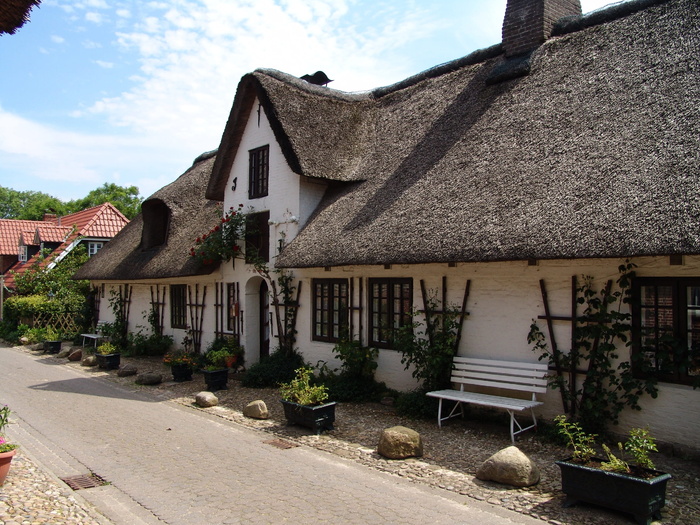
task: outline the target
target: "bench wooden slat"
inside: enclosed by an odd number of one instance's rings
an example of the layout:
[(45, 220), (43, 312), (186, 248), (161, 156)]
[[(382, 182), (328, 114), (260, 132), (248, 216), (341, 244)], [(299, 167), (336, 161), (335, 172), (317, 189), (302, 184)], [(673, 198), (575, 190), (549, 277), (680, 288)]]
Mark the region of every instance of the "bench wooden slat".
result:
[(520, 368), (528, 370), (539, 370), (546, 371), (548, 367), (547, 363), (537, 362), (523, 362), (513, 361), (495, 360), (479, 358), (472, 358), (456, 356), (452, 359), (454, 364), (462, 363), (472, 365), (481, 365), (491, 367), (493, 367)]
[[(503, 375), (495, 376), (492, 374), (476, 372), (462, 372), (460, 373), (454, 373), (451, 377), (452, 382), (456, 383), (473, 384), (479, 384), (485, 386), (492, 386), (496, 388), (509, 388), (528, 391), (531, 390), (540, 393), (546, 392), (547, 388), (547, 378), (525, 378)], [(490, 384), (478, 383), (474, 381), (485, 381)]]
[(489, 406), (513, 410), (520, 411), (542, 405), (542, 402), (529, 400), (469, 392), (450, 390), (444, 390), (426, 393), (428, 396), (437, 397), (454, 401), (467, 402), (484, 406)]

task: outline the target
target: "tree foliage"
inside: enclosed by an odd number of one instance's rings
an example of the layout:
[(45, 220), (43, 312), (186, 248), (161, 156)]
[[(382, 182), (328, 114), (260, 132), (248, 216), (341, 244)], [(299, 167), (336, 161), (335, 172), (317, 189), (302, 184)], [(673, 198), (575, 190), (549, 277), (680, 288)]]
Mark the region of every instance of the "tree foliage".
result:
[(131, 221), (140, 211), (140, 207), (142, 200), (139, 196), (139, 189), (135, 186), (125, 187), (119, 186), (113, 183), (106, 183), (102, 186), (89, 192), (87, 196), (81, 199), (69, 201), (66, 205), (69, 213), (73, 213), (108, 202), (112, 204)]
[(142, 200), (138, 195), (139, 191), (136, 186), (124, 187), (111, 183), (106, 183), (102, 186), (91, 191), (83, 198), (64, 202), (57, 198), (38, 191), (19, 191), (0, 186), (0, 218), (5, 219), (28, 220), (42, 220), (45, 213), (54, 213), (61, 216), (73, 213), (108, 202), (112, 204), (130, 220), (139, 213)]
[(66, 214), (66, 205), (58, 199), (42, 192), (34, 191), (18, 191), (0, 186), (0, 218), (4, 219), (27, 220), (42, 220), (45, 213), (55, 213), (59, 215)]

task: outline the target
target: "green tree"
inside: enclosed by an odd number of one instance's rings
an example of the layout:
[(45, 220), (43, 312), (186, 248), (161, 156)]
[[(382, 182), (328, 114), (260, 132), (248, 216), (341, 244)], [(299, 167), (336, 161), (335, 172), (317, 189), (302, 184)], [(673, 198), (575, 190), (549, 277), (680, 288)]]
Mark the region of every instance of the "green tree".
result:
[(42, 220), (45, 213), (55, 213), (63, 216), (66, 212), (66, 206), (63, 202), (56, 198), (44, 193), (35, 191), (18, 191), (0, 186), (0, 218), (5, 219), (30, 220)]
[(102, 186), (89, 192), (87, 196), (81, 199), (69, 201), (66, 205), (69, 214), (96, 206), (108, 202), (112, 204), (130, 220), (134, 218), (140, 211), (140, 207), (142, 200), (139, 196), (139, 189), (135, 186), (124, 187), (111, 183), (106, 183)]

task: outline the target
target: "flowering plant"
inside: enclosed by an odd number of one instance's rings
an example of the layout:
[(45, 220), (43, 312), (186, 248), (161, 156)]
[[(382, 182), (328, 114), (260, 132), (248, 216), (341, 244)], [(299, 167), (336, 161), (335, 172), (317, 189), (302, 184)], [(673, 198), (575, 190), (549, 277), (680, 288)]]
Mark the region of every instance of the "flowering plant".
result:
[(9, 420), (9, 415), (11, 411), (7, 405), (4, 405), (0, 410), (0, 453), (8, 452), (16, 449), (18, 445), (7, 442), (2, 433), (4, 427), (8, 424)]
[(240, 211), (244, 204), (239, 204), (237, 209), (231, 207), (227, 213), (221, 218), (220, 223), (215, 226), (207, 233), (200, 236), (195, 239), (195, 246), (190, 249), (190, 255), (198, 259), (204, 264), (212, 264), (216, 262), (225, 262), (239, 255), (240, 255), (240, 248), (237, 243), (239, 239), (243, 239), (245, 235), (246, 215)]
[(168, 353), (164, 356), (163, 361), (166, 365), (173, 366), (182, 365), (186, 365), (194, 369), (197, 365), (197, 360), (195, 356), (191, 353), (183, 350), (175, 350)]

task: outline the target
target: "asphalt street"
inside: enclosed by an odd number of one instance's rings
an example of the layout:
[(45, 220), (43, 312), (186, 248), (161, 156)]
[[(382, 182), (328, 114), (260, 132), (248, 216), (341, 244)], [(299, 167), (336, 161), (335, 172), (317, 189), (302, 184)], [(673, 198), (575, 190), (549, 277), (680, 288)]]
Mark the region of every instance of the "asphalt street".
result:
[(10, 405), (17, 424), (11, 425), (8, 432), (40, 465), (59, 478), (95, 473), (110, 484), (75, 492), (115, 524), (183, 524), (192, 525), (298, 523), (415, 524), (542, 524), (538, 520), (445, 491), (414, 483), (309, 447), (282, 449), (269, 444), (270, 434), (246, 428), (212, 415), (122, 387), (104, 379), (90, 377), (73, 368), (62, 366), (54, 359), (31, 355), (12, 348), (0, 348), (0, 403)]

